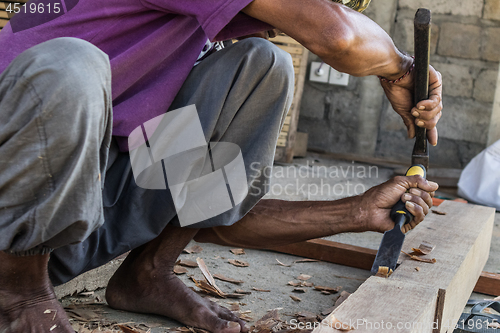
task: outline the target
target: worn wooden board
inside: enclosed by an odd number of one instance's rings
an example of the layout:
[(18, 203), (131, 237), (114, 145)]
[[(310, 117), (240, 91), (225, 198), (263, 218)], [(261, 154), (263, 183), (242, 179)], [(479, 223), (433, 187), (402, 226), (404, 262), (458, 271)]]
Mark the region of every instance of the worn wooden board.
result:
[[(416, 332), (451, 333), (481, 273), (489, 253), (495, 209), (491, 208), (455, 202), (444, 202), (439, 208), (447, 215), (430, 215), (413, 231), (408, 234), (403, 245), (403, 251), (410, 252), (412, 247), (418, 247), (424, 240), (437, 246), (429, 256), (438, 260), (435, 264), (422, 263), (412, 260), (404, 254), (400, 257), (401, 264), (389, 278), (371, 277), (348, 299), (331, 314), (342, 322), (368, 318), (377, 323), (387, 322), (403, 322), (402, 328), (397, 328), (394, 332)], [(357, 327), (356, 332), (380, 332), (380, 328)], [(313, 333), (338, 332), (333, 328), (322, 326)]]
[[(352, 328), (352, 332), (358, 333), (375, 332), (411, 332), (404, 327), (412, 326), (421, 328), (412, 332), (432, 332), (437, 298), (437, 289), (423, 284), (397, 281), (376, 277), (371, 277), (365, 282), (323, 321), (321, 326), (315, 329), (312, 333), (328, 333), (341, 332), (342, 325)], [(390, 313), (385, 312), (390, 309), (398, 309)], [(332, 317), (336, 318), (339, 322), (332, 322)], [(425, 325), (430, 326), (427, 330)]]

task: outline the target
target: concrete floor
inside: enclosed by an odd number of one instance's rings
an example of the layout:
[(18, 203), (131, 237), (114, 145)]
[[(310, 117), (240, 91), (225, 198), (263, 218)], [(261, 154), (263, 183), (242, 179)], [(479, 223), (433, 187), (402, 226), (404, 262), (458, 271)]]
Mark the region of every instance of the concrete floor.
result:
[[(294, 314), (301, 311), (307, 311), (318, 314), (332, 306), (338, 295), (325, 295), (309, 287), (305, 293), (292, 292), (294, 288), (286, 283), (297, 280), (297, 276), (304, 273), (312, 277), (307, 281), (318, 285), (332, 287), (341, 286), (343, 290), (353, 293), (369, 275), (368, 271), (322, 262), (297, 263), (288, 268), (279, 265), (277, 260), (288, 265), (299, 258), (269, 251), (247, 250), (245, 255), (236, 256), (230, 252), (229, 248), (210, 244), (200, 244), (204, 250), (197, 254), (182, 254), (180, 258), (195, 260), (198, 256), (205, 261), (212, 274), (221, 274), (228, 277), (245, 281), (239, 286), (225, 282), (217, 281), (218, 286), (225, 292), (233, 292), (237, 288), (253, 292), (240, 300), (224, 299), (215, 299), (219, 304), (230, 307), (230, 303), (239, 302), (241, 311), (251, 311), (245, 314), (255, 320), (262, 317), (269, 309), (282, 308), (279, 312), (284, 320), (291, 320)], [(273, 170), (274, 177), (270, 193), (267, 198), (290, 200), (332, 200), (360, 193), (389, 179), (393, 173), (393, 169), (348, 162), (331, 160), (314, 155), (303, 159), (296, 159), (291, 166), (276, 165)], [(94, 272), (90, 272), (57, 289), (58, 295), (62, 296), (77, 291), (98, 289), (94, 294), (77, 297), (65, 297), (63, 301), (65, 305), (104, 301), (104, 290), (100, 289), (119, 264), (118, 260)], [(92, 308), (105, 322), (132, 323), (136, 326), (142, 323), (147, 324), (141, 328), (150, 327), (152, 333), (170, 331), (181, 324), (160, 316), (142, 315), (113, 310), (104, 305), (87, 305), (86, 308)], [(372, 232), (360, 234), (344, 234), (328, 237), (328, 239), (349, 244), (378, 249), (382, 235)], [(497, 212), (490, 256), (485, 271), (500, 273), (500, 213)], [(201, 271), (197, 268), (188, 268), (188, 273), (179, 277), (189, 286), (195, 286), (188, 276), (193, 274), (196, 279), (202, 279)], [(227, 259), (239, 259), (249, 262), (249, 267), (235, 267), (227, 262)], [(301, 302), (292, 301), (291, 295), (299, 297)], [(265, 289), (271, 292), (256, 291), (251, 288)], [(485, 295), (473, 295), (474, 298), (483, 298)]]

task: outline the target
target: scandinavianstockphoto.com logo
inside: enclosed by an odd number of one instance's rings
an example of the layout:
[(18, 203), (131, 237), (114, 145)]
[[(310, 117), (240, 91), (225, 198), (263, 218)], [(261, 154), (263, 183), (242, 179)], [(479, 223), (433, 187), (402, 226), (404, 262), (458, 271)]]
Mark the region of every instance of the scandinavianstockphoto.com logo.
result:
[(242, 153), (238, 145), (228, 142), (206, 142), (195, 104), (165, 113), (146, 122), (132, 131), (128, 139), (132, 171), (137, 185), (143, 189), (162, 190), (169, 189), (176, 209), (181, 226), (186, 226), (201, 222), (225, 212), (240, 204), (248, 194), (247, 176)]

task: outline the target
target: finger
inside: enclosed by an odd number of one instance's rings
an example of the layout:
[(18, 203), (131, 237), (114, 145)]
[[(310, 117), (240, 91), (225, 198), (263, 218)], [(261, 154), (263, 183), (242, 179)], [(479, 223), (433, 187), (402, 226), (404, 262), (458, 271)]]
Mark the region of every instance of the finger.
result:
[(442, 110), (442, 104), (440, 103), (435, 107), (431, 109), (427, 109), (423, 110), (419, 109), (416, 107), (412, 108), (411, 112), (412, 116), (420, 120), (427, 121), (431, 120), (437, 116)]
[(441, 117), (442, 116), (442, 112), (440, 111), (436, 116), (430, 120), (423, 120), (420, 118), (415, 119), (415, 124), (420, 127), (426, 128), (426, 129), (430, 130), (434, 128)]
[(406, 209), (411, 213), (414, 217), (413, 221), (417, 224), (421, 222), (425, 217), (424, 209), (419, 205), (415, 204), (412, 202), (411, 201), (407, 201), (405, 204)]
[(429, 111), (439, 107), (440, 106), (442, 101), (440, 95), (436, 94), (429, 94), (429, 98), (425, 100), (418, 102), (415, 108), (418, 111)]
[(394, 181), (400, 185), (406, 188), (406, 190), (410, 190), (412, 188), (419, 188), (427, 192), (432, 192), (436, 191), (439, 187), (440, 186), (436, 183), (431, 181), (429, 181), (418, 175), (414, 175), (416, 176), (399, 176), (394, 178)]
[(427, 137), (429, 142), (432, 146), (436, 146), (438, 142), (438, 132), (436, 127), (433, 128), (427, 131)]
[(433, 206), (432, 199), (431, 195), (428, 192), (422, 191), (416, 188), (411, 188), (409, 191), (409, 193), (413, 194), (413, 195), (421, 197), (425, 203), (426, 203), (429, 208)]
[(424, 216), (428, 214), (429, 210), (429, 207), (427, 203), (419, 196), (413, 195), (409, 193), (407, 193), (403, 195), (401, 199), (405, 204), (408, 202), (412, 203), (412, 204), (420, 206), (422, 208), (424, 215)]

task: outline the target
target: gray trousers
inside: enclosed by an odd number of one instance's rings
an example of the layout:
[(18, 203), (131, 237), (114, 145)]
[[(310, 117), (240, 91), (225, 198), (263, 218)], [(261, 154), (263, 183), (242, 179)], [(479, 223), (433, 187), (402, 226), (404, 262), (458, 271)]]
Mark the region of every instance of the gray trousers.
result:
[[(90, 43), (72, 38), (59, 38), (37, 45), (18, 56), (0, 76), (0, 250), (19, 255), (28, 255), (50, 252), (49, 273), (55, 285), (63, 283), (157, 237), (167, 224), (180, 225), (169, 190), (146, 190), (136, 185), (131, 169), (129, 154), (120, 152), (112, 138), (111, 74), (107, 56)], [(267, 192), (269, 184), (264, 169), (272, 166), (276, 142), (286, 113), (290, 106), (294, 87), (293, 68), (290, 56), (269, 42), (258, 38), (249, 38), (211, 55), (193, 69), (171, 106), (170, 110), (196, 104), (206, 142), (232, 142), (240, 147), (246, 168), (249, 193), (241, 203), (229, 211), (189, 227), (206, 227), (230, 225), (241, 219)]]

